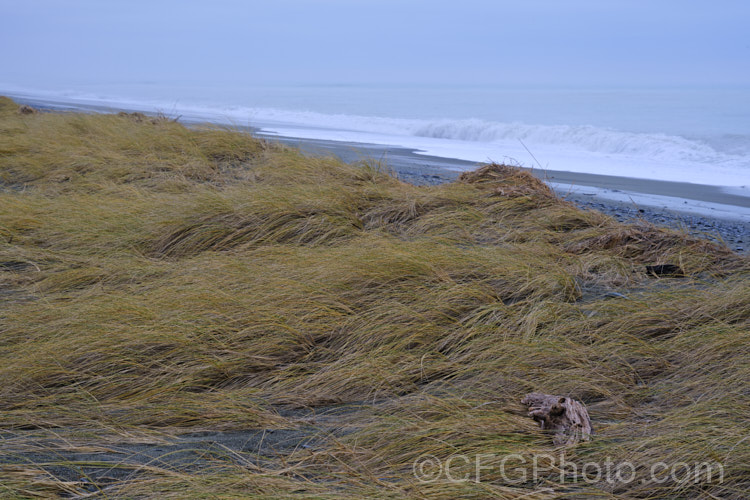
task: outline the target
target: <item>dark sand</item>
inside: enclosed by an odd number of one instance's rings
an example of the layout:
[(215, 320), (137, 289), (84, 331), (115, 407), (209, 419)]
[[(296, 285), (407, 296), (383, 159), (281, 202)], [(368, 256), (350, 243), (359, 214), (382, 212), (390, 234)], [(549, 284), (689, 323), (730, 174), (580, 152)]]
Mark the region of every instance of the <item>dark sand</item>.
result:
[[(735, 206), (739, 209), (750, 209), (750, 197), (724, 193), (719, 187), (688, 183), (662, 181), (562, 171), (528, 169), (543, 180), (560, 185), (556, 190), (559, 196), (583, 208), (599, 210), (624, 222), (640, 220), (685, 231), (694, 235), (725, 243), (733, 250), (742, 253), (750, 252), (750, 219), (730, 218), (715, 215), (682, 212), (671, 206), (648, 205), (617, 201), (597, 195), (592, 189), (587, 192), (586, 186), (623, 194), (640, 193), (684, 199), (686, 204), (695, 201)], [(344, 142), (281, 137), (256, 132), (256, 135), (297, 147), (307, 154), (336, 156), (346, 162), (367, 161), (379, 161), (392, 170), (404, 181), (420, 185), (449, 182), (457, 178), (462, 171), (476, 169), (479, 163), (419, 154), (414, 150), (398, 147)]]
[[(608, 190), (620, 194), (639, 193), (685, 199), (688, 206), (691, 202), (714, 203), (738, 207), (746, 212), (750, 207), (750, 197), (723, 193), (720, 187), (680, 182), (674, 182), (562, 171), (531, 169), (534, 174), (544, 180), (558, 185), (557, 191), (559, 195), (583, 208), (601, 211), (622, 221), (644, 220), (652, 223), (686, 231), (694, 235), (725, 243), (732, 250), (742, 253), (750, 253), (750, 218), (729, 218), (721, 214), (680, 212), (673, 203), (669, 208), (658, 203), (651, 204), (617, 201), (599, 195), (593, 190), (587, 192), (586, 187)], [(306, 154), (335, 156), (346, 162), (354, 162), (364, 160), (381, 162), (405, 181), (419, 185), (449, 182), (457, 178), (462, 171), (475, 169), (479, 163), (419, 154), (414, 150), (402, 147), (346, 142), (283, 137), (262, 133), (256, 128), (246, 127), (253, 134), (300, 148)], [(10, 95), (15, 101), (42, 109), (93, 112), (140, 111), (136, 109), (113, 108), (101, 105), (79, 104), (49, 100), (23, 95)], [(198, 117), (185, 116), (180, 118), (181, 123), (192, 124), (205, 121)]]
[[(213, 470), (237, 467), (271, 472), (281, 467), (290, 453), (325, 448), (327, 442), (355, 430), (363, 415), (371, 415), (374, 405), (348, 404), (313, 410), (283, 410), (278, 413), (289, 421), (289, 426), (272, 429), (250, 429), (226, 432), (209, 430), (178, 435), (164, 435), (129, 439), (116, 435), (105, 441), (92, 444), (85, 431), (69, 429), (0, 432), (0, 464), (44, 470), (51, 478), (66, 482), (80, 493), (106, 494), (108, 489), (152, 475), (179, 473), (193, 474), (201, 470)], [(460, 170), (476, 169), (477, 163), (422, 155), (404, 148), (342, 142), (286, 138), (260, 134), (254, 129), (255, 134), (298, 147), (307, 154), (336, 156), (347, 162), (380, 161), (405, 181), (420, 185), (448, 182), (458, 177)], [(746, 252), (750, 247), (750, 222), (685, 214), (673, 210), (612, 201), (581, 189), (576, 194), (562, 188), (558, 194), (582, 207), (599, 210), (624, 221), (638, 219), (679, 228), (705, 237), (724, 241), (733, 249)], [(750, 198), (723, 194), (717, 187), (567, 172), (535, 171), (542, 179), (564, 185), (587, 186), (638, 193), (647, 193), (750, 208)], [(97, 106), (81, 106), (13, 96), (16, 101), (44, 109), (79, 111), (112, 112), (121, 110)]]
[[(293, 454), (304, 457), (329, 446), (339, 438), (357, 429), (358, 419), (370, 414), (373, 404), (369, 402), (344, 404), (315, 409), (279, 409), (279, 415), (287, 420), (288, 424), (273, 428), (261, 428), (232, 431), (200, 430), (176, 435), (153, 431), (139, 436), (116, 434), (103, 438), (98, 431), (90, 429), (21, 430), (0, 432), (0, 466), (15, 466), (44, 471), (50, 479), (66, 482), (80, 493), (105, 494), (109, 488), (121, 487), (132, 481), (157, 478), (161, 475), (184, 474), (192, 475), (213, 471), (239, 469), (272, 473), (285, 467), (287, 459)], [(100, 436), (92, 442), (91, 435)]]
[[(382, 160), (405, 180), (420, 184), (429, 184), (443, 182), (455, 179), (462, 171), (475, 169), (479, 164), (475, 162), (419, 154), (416, 150), (399, 147), (332, 141), (278, 137), (274, 135), (255, 134), (296, 146), (310, 154), (332, 154), (347, 162), (352, 162), (365, 159)], [(629, 192), (659, 195), (750, 208), (750, 197), (723, 193), (719, 187), (688, 183), (629, 178), (625, 177), (549, 170), (529, 169), (543, 180), (555, 183), (577, 186), (589, 186)]]

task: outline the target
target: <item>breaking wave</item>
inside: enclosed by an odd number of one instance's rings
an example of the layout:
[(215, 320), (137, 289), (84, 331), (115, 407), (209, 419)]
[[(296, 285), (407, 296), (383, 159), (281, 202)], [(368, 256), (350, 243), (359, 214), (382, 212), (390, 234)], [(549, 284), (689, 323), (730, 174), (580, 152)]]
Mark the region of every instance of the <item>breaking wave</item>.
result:
[[(750, 151), (747, 155), (737, 147), (724, 149), (722, 143), (715, 141), (711, 145), (706, 141), (659, 133), (643, 133), (629, 132), (587, 125), (534, 125), (522, 123), (503, 123), (475, 119), (453, 120), (419, 120), (349, 115), (339, 115), (271, 109), (246, 109), (246, 114), (251, 120), (334, 130), (364, 132), (400, 136), (409, 136), (483, 143), (504, 143), (521, 141), (530, 147), (548, 145), (573, 150), (609, 155), (623, 155), (633, 157), (645, 157), (656, 160), (685, 161), (703, 163), (750, 162)], [(750, 137), (745, 137), (743, 142), (750, 145)], [(732, 141), (735, 145), (739, 139)]]
[(346, 136), (346, 131), (387, 136), (427, 138), (449, 141), (473, 142), (496, 145), (502, 148), (519, 145), (519, 141), (530, 148), (552, 146), (559, 150), (665, 161), (672, 163), (688, 162), (711, 166), (720, 165), (745, 171), (750, 168), (750, 135), (728, 135), (699, 138), (690, 138), (664, 133), (631, 132), (589, 125), (545, 125), (516, 122), (503, 122), (474, 119), (439, 119), (435, 120), (394, 118), (348, 114), (334, 114), (267, 107), (229, 106), (225, 103), (205, 104), (189, 104), (152, 100), (121, 99), (70, 92), (49, 92), (46, 97), (83, 104), (119, 106), (139, 110), (155, 109), (186, 117), (242, 125), (249, 125), (271, 130), (275, 127), (337, 132), (336, 137)]
[(661, 134), (632, 133), (590, 126), (549, 125), (529, 125), (521, 123), (496, 123), (477, 120), (464, 120), (460, 121), (443, 121), (427, 123), (414, 130), (414, 135), (435, 138), (482, 142), (522, 141), (529, 144), (550, 145), (598, 153), (634, 156), (646, 156), (653, 159), (664, 159), (703, 162), (730, 160), (729, 155), (717, 151), (707, 144), (677, 136)]

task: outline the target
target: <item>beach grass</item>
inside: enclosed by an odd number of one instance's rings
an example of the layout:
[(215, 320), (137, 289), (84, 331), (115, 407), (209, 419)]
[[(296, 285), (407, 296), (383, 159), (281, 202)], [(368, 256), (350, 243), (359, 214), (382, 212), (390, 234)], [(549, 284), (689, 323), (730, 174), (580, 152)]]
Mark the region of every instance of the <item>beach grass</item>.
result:
[[(22, 113), (12, 100), (0, 100), (0, 498), (97, 494), (109, 497), (212, 498), (744, 498), (750, 486), (750, 260), (718, 244), (645, 223), (623, 224), (598, 212), (581, 210), (557, 197), (543, 182), (513, 166), (487, 164), (451, 183), (419, 187), (407, 184), (376, 162), (345, 164), (330, 157), (316, 157), (230, 129), (184, 126), (169, 118), (130, 114)], [(124, 460), (105, 466), (128, 473), (92, 475), (94, 455), (116, 446), (135, 449), (167, 443), (187, 433), (260, 431), (297, 432), (315, 441), (276, 453), (215, 452), (189, 467), (175, 465), (167, 455), (145, 464)], [(586, 403), (596, 431), (592, 441), (558, 450), (518, 403), (532, 391), (567, 395)], [(571, 480), (569, 464), (632, 464), (632, 481)], [(718, 464), (723, 475), (687, 477), (681, 464)], [(441, 464), (441, 475), (420, 478), (414, 463), (426, 454)], [(645, 265), (678, 265), (684, 277), (650, 275)], [(532, 472), (532, 462), (542, 455), (549, 462)], [(515, 477), (504, 473), (511, 455)]]

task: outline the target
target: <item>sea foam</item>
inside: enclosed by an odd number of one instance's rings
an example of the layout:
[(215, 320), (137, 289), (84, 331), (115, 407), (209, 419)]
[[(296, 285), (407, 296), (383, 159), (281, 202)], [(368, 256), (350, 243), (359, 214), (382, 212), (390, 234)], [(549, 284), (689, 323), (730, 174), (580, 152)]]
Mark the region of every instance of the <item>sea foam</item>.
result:
[(473, 119), (463, 120), (416, 120), (346, 115), (329, 115), (311, 112), (296, 112), (268, 109), (236, 111), (235, 116), (247, 116), (265, 131), (283, 136), (329, 140), (359, 142), (407, 147), (432, 155), (473, 161), (502, 160), (510, 159), (526, 166), (660, 180), (689, 182), (725, 186), (741, 186), (750, 184), (750, 155), (719, 151), (703, 141), (659, 133), (634, 133), (586, 125), (535, 125), (520, 123), (504, 123)]
[(525, 166), (642, 178), (689, 182), (723, 186), (746, 186), (750, 184), (750, 153), (745, 145), (750, 145), (750, 136), (735, 134), (731, 136), (714, 136), (709, 141), (674, 134), (634, 132), (592, 125), (533, 124), (516, 121), (508, 122), (479, 119), (419, 119), (322, 112), (274, 107), (233, 105), (227, 102), (200, 103), (141, 98), (122, 98), (72, 92), (36, 92), (27, 95), (78, 105), (149, 111), (157, 111), (191, 120), (208, 121), (239, 126), (252, 126), (271, 134), (293, 137), (367, 143), (406, 147), (431, 155), (474, 161), (515, 161)]

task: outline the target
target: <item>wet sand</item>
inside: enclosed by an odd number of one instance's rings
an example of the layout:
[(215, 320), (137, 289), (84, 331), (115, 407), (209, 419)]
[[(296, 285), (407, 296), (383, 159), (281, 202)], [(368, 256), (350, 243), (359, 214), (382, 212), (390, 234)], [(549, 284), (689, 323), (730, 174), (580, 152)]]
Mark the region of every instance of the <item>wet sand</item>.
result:
[[(550, 170), (528, 169), (535, 175), (552, 184), (559, 196), (583, 208), (601, 211), (623, 222), (641, 220), (685, 231), (691, 234), (727, 244), (732, 250), (742, 253), (750, 253), (750, 216), (743, 214), (750, 214), (750, 197), (724, 193), (720, 187), (678, 182), (673, 182)], [(476, 169), (479, 164), (475, 162), (424, 155), (406, 148), (346, 142), (292, 138), (260, 133), (256, 131), (256, 135), (297, 147), (307, 154), (336, 156), (346, 162), (367, 161), (381, 162), (404, 181), (419, 185), (437, 184), (454, 180), (464, 171)], [(712, 214), (710, 207), (699, 213), (675, 208), (681, 202), (689, 209), (695, 205), (722, 204), (727, 211)], [(636, 199), (638, 194), (655, 195), (653, 204), (632, 201), (630, 194)], [(669, 204), (659, 204), (659, 197), (675, 198)], [(620, 199), (612, 199), (608, 194)], [(736, 206), (736, 214), (731, 212)]]
[[(142, 441), (125, 441), (122, 435), (113, 436), (112, 440), (91, 444), (86, 434), (77, 429), (57, 429), (53, 432), (37, 430), (0, 433), (4, 454), (0, 459), (0, 464), (28, 467), (31, 471), (38, 469), (61, 481), (67, 481), (84, 491), (99, 493), (149, 474), (192, 474), (198, 469), (243, 467), (252, 470), (277, 472), (289, 454), (302, 450), (324, 449), (327, 442), (352, 431), (369, 413), (366, 405), (355, 404), (311, 410), (293, 410), (278, 413), (290, 423), (287, 427), (225, 432), (206, 430)], [(750, 221), (686, 214), (675, 210), (614, 201), (588, 191), (586, 187), (675, 197), (702, 202), (729, 204), (741, 208), (750, 208), (750, 198), (722, 193), (719, 188), (685, 183), (655, 181), (577, 173), (533, 170), (540, 178), (556, 184), (559, 195), (583, 207), (600, 210), (621, 220), (641, 219), (682, 229), (705, 237), (724, 240), (732, 249), (746, 252), (750, 246)], [(462, 171), (476, 168), (477, 163), (422, 155), (410, 149), (363, 144), (275, 137), (265, 136), (298, 147), (307, 154), (336, 156), (347, 162), (362, 161), (381, 161), (402, 179), (415, 184), (437, 184), (454, 180)], [(574, 192), (564, 185), (582, 187)], [(118, 111), (110, 109), (87, 109), (91, 111)], [(70, 111), (83, 110), (68, 105)], [(37, 101), (29, 104), (42, 107)]]
[[(742, 253), (750, 253), (750, 197), (723, 192), (720, 187), (681, 182), (674, 182), (553, 170), (529, 169), (540, 178), (550, 183), (559, 195), (583, 208), (599, 210), (622, 221), (641, 220), (682, 230), (689, 233), (724, 243), (733, 250)], [(306, 154), (335, 156), (346, 162), (367, 161), (381, 162), (403, 180), (417, 185), (436, 184), (453, 181), (463, 171), (475, 169), (479, 164), (475, 162), (419, 154), (416, 150), (401, 147), (337, 141), (284, 137), (263, 133), (257, 128), (243, 127), (253, 134), (300, 148)], [(47, 100), (28, 96), (10, 96), (17, 102), (48, 110), (102, 112), (139, 111), (91, 104), (80, 104)], [(205, 122), (202, 117), (183, 116), (179, 120), (187, 125)], [(698, 213), (691, 209), (700, 206), (709, 206)], [(709, 204), (719, 204), (718, 209), (711, 208)], [(685, 204), (685, 210), (678, 209), (680, 204)]]

